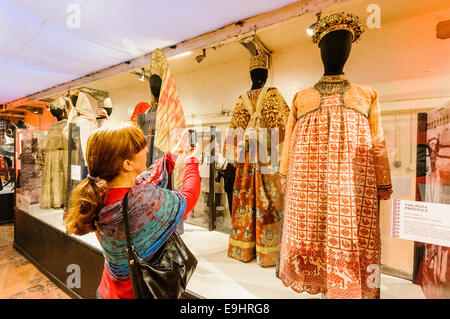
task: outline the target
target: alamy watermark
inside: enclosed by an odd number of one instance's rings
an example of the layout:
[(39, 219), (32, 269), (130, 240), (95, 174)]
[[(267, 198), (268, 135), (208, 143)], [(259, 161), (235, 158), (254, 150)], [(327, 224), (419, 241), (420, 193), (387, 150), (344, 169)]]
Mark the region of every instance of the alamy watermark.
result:
[(68, 15), (66, 20), (66, 24), (69, 29), (80, 29), (81, 27), (81, 8), (79, 4), (69, 4), (67, 8), (66, 12)]
[(81, 288), (81, 269), (79, 265), (75, 264), (71, 264), (67, 266), (66, 271), (66, 272), (71, 274), (66, 278), (66, 284), (69, 289), (76, 288)]

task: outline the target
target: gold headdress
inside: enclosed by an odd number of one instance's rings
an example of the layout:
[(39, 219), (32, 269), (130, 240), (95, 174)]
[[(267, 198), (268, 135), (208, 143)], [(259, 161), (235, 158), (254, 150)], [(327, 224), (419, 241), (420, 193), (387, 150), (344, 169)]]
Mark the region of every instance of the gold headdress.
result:
[(312, 38), (313, 43), (319, 44), (322, 38), (329, 33), (333, 31), (340, 30), (346, 30), (352, 33), (352, 42), (355, 42), (359, 40), (361, 35), (364, 31), (364, 27), (359, 18), (359, 17), (353, 14), (344, 12), (338, 12), (325, 17), (320, 19), (317, 23), (314, 28), (314, 32)]
[(150, 69), (150, 75), (156, 74), (157, 75), (161, 77), (161, 79), (164, 79), (164, 76), (168, 67), (168, 63), (166, 58), (163, 52), (159, 49), (155, 49), (153, 53), (152, 53)]
[(251, 57), (250, 62), (250, 71), (254, 70), (255, 69), (260, 68), (268, 70), (269, 68), (269, 56), (265, 54), (258, 54), (260, 55), (255, 55)]

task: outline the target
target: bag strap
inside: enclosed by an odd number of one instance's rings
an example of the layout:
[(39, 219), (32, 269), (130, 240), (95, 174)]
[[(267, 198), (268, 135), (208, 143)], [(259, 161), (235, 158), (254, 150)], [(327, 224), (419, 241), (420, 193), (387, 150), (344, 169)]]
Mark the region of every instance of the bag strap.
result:
[(122, 201), (122, 207), (123, 219), (125, 226), (125, 230), (127, 242), (127, 252), (134, 250), (134, 249), (131, 238), (129, 223), (128, 212), (128, 196), (129, 192), (127, 192), (124, 197)]

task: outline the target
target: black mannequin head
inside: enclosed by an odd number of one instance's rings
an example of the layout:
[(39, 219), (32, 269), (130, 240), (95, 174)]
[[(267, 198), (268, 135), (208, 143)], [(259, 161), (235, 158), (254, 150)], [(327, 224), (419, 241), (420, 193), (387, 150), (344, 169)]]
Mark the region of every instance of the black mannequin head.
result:
[(159, 99), (162, 82), (162, 80), (160, 76), (155, 74), (152, 74), (149, 81), (150, 85), (151, 93), (155, 96), (158, 101)]
[(25, 121), (21, 119), (17, 121), (16, 126), (20, 129), (26, 129), (27, 127), (24, 122)]
[(324, 67), (324, 75), (335, 75), (344, 74), (343, 69), (346, 62), (349, 56), (351, 50), (352, 42), (352, 35), (349, 31), (345, 30), (338, 30), (329, 33), (323, 37), (319, 44), (321, 52), (321, 56)]
[(268, 70), (266, 69), (261, 68), (257, 68), (250, 71), (250, 75), (253, 83), (251, 89), (251, 90), (258, 89), (262, 88), (265, 84), (267, 80), (268, 74)]
[(64, 119), (66, 119), (66, 113), (64, 109), (58, 108), (50, 108), (50, 111), (53, 116), (57, 118), (58, 121), (60, 121)]
[(70, 98), (73, 106), (77, 106), (76, 105), (78, 99), (78, 95), (70, 95)]
[(113, 108), (109, 107), (104, 107), (103, 109), (105, 110), (109, 118), (110, 115), (111, 116)]

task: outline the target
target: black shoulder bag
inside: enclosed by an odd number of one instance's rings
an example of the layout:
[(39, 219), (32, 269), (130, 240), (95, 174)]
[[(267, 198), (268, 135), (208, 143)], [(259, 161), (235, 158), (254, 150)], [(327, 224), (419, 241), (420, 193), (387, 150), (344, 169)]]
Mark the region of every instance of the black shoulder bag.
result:
[(179, 299), (185, 290), (188, 282), (196, 268), (197, 262), (195, 257), (189, 250), (176, 231), (172, 234), (151, 258), (149, 262), (140, 257), (135, 250), (131, 240), (128, 215), (128, 192), (123, 199), (123, 216), (127, 241), (127, 249), (129, 264), (129, 269), (134, 295), (136, 299)]

